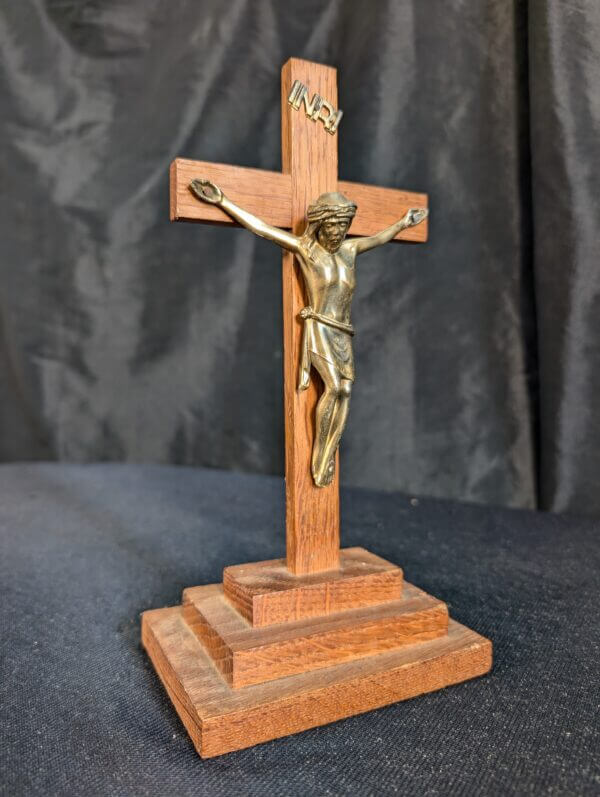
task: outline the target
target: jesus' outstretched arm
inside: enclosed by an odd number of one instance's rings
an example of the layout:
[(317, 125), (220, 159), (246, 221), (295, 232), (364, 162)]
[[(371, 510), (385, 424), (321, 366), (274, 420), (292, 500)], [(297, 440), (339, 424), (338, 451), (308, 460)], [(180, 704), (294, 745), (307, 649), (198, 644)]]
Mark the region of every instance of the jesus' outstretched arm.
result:
[(354, 249), (355, 253), (358, 254), (391, 241), (402, 230), (420, 223), (428, 216), (428, 209), (411, 209), (406, 213), (404, 217), (394, 224), (374, 235), (366, 237), (360, 237), (351, 241), (350, 244)]
[(268, 224), (252, 214), (238, 206), (226, 197), (217, 185), (206, 179), (196, 179), (190, 182), (190, 191), (199, 199), (210, 204), (214, 204), (218, 206), (236, 221), (251, 231), (260, 236), (276, 243), (287, 250), (298, 252), (299, 238), (291, 233), (274, 226)]

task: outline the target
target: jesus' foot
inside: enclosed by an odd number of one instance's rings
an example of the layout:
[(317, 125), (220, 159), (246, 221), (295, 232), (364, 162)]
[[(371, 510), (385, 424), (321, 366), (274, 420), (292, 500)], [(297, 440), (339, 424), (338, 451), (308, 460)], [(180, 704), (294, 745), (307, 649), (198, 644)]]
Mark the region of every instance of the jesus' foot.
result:
[(335, 473), (335, 457), (332, 457), (329, 461), (326, 467), (322, 473), (317, 472), (313, 469), (313, 476), (316, 486), (321, 487), (328, 486), (333, 480)]

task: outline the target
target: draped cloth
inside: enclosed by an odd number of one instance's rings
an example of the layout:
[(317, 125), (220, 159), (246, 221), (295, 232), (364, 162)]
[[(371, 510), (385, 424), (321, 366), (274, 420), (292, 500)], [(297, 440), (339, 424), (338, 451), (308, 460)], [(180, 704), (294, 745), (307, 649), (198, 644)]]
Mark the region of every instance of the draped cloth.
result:
[(345, 324), (317, 313), (309, 306), (302, 310), (300, 314), (304, 321), (304, 326), (301, 345), (301, 360), (298, 384), (301, 390), (307, 389), (309, 384), (311, 363), (310, 354), (316, 354), (334, 365), (341, 377), (353, 381), (355, 377), (351, 336), (355, 335), (352, 324)]
[(341, 480), (346, 483), (510, 505), (600, 513), (600, 270), (598, 263), (600, 220), (600, 3), (589, 0), (485, 0), (450, 4), (445, 0), (364, 3), (315, 0), (284, 4), (273, 0), (197, 1), (137, 0), (76, 3), (49, 0), (0, 3), (0, 171), (0, 459), (98, 460), (167, 462), (273, 473), (283, 473), (283, 435), (280, 255), (277, 248), (239, 229), (168, 223), (168, 163), (176, 156), (280, 170), (280, 67), (292, 55), (337, 66), (342, 120), (338, 131), (340, 176), (346, 180), (429, 192), (431, 240), (424, 246), (392, 244), (359, 257), (353, 312), (357, 379), (341, 450)]

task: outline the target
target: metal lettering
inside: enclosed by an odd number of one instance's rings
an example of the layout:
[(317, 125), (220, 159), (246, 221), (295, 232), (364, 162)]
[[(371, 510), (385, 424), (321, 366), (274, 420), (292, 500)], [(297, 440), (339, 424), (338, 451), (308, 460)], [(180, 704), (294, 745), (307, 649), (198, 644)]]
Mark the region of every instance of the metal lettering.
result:
[(300, 100), (300, 95), (303, 88), (303, 84), (297, 80), (293, 83), (290, 94), (288, 98), (288, 102), (293, 108), (299, 109), (301, 98)]
[(331, 104), (315, 93), (310, 102), (308, 98), (308, 87), (298, 80), (294, 80), (288, 99), (288, 103), (296, 110), (300, 110), (302, 103), (304, 103), (304, 109), (307, 116), (314, 121), (321, 121), (324, 125), (325, 130), (332, 135), (336, 133), (343, 115), (343, 111), (336, 111)]

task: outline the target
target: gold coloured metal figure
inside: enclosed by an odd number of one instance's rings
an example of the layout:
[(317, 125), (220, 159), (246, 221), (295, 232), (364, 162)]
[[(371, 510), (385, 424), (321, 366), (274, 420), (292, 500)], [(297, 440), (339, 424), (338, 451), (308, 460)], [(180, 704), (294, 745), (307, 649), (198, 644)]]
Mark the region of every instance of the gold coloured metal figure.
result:
[(335, 470), (335, 455), (347, 418), (352, 386), (355, 377), (352, 346), (353, 327), (350, 320), (351, 303), (355, 287), (355, 261), (358, 254), (391, 241), (401, 230), (418, 224), (428, 216), (427, 209), (410, 209), (402, 219), (375, 235), (346, 239), (347, 232), (358, 207), (339, 192), (323, 193), (308, 209), (306, 230), (299, 236), (270, 225), (235, 204), (225, 196), (219, 187), (208, 180), (196, 179), (190, 183), (190, 190), (200, 200), (218, 206), (244, 227), (294, 253), (300, 263), (309, 304), (299, 313), (304, 320), (302, 351), (298, 389), (305, 390), (309, 385), (311, 366), (315, 368), (324, 383), (324, 390), (316, 407), (316, 431), (312, 453), (311, 470), (316, 486), (325, 486), (331, 483)]

